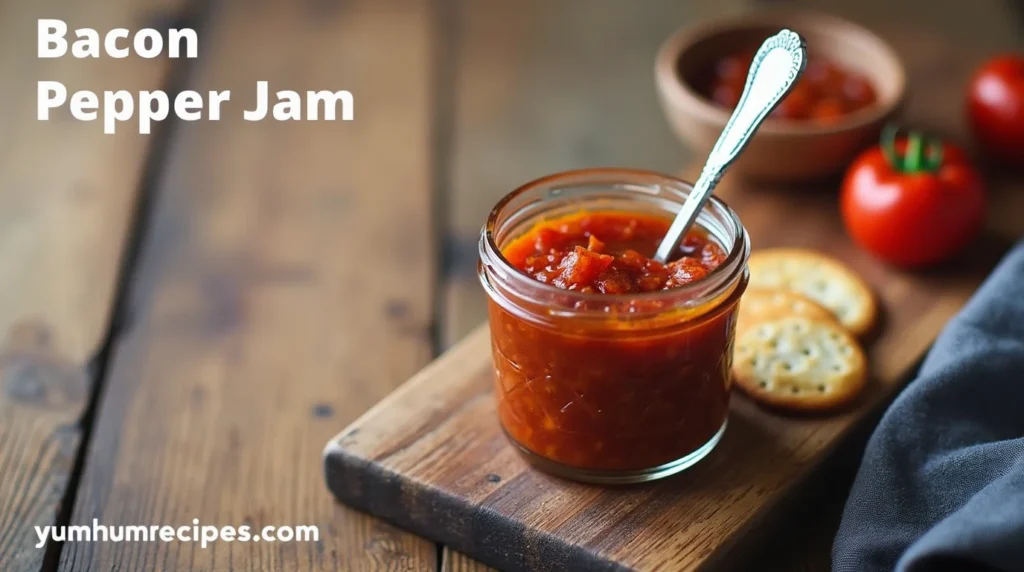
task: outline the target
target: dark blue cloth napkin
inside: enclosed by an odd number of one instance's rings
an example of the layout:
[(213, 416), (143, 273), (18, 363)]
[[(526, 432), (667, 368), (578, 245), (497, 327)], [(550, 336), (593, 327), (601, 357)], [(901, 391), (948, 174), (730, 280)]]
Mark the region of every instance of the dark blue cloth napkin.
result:
[(985, 570), (1024, 571), (1024, 241), (1014, 247), (959, 314), (949, 323), (924, 361), (919, 375), (893, 403), (870, 439), (844, 511), (840, 529), (833, 545), (833, 565), (836, 572)]

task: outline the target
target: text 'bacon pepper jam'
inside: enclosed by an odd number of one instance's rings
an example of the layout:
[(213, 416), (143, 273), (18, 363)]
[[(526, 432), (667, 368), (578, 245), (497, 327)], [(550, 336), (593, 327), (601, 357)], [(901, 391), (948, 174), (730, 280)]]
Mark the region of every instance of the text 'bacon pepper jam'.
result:
[[(676, 257), (665, 265), (651, 259), (672, 221), (666, 217), (638, 213), (593, 211), (583, 212), (541, 222), (500, 249), (509, 264), (532, 279), (571, 292), (594, 295), (574, 306), (604, 307), (607, 314), (580, 319), (553, 315), (538, 321), (491, 300), (489, 307), (500, 421), (510, 437), (530, 453), (570, 468), (601, 471), (632, 471), (648, 469), (676, 461), (701, 448), (718, 434), (727, 416), (732, 343), (736, 304), (746, 284), (745, 277), (730, 291), (697, 307), (682, 307), (651, 299), (650, 292), (670, 291), (706, 278), (728, 255), (702, 228), (694, 228), (683, 242)], [(643, 311), (643, 318), (632, 318), (633, 310)]]

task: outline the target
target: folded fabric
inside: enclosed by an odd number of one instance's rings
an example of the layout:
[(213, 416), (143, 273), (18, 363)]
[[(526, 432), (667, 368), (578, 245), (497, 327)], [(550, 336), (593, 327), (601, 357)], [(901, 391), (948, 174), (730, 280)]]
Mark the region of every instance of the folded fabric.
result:
[(926, 358), (918, 375), (892, 404), (871, 437), (848, 500), (833, 548), (833, 568), (838, 572), (984, 570), (1024, 571), (1024, 240), (1012, 249), (956, 318), (949, 323)]

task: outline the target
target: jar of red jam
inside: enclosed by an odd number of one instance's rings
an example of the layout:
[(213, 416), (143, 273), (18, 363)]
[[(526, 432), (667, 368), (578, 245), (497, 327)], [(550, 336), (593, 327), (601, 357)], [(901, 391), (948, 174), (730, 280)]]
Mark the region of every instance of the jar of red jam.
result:
[(748, 280), (749, 238), (735, 213), (724, 202), (712, 197), (675, 255), (664, 265), (650, 259), (692, 187), (689, 183), (653, 172), (618, 169), (589, 169), (552, 175), (524, 185), (501, 200), (492, 211), (481, 234), (479, 276), (489, 296), (489, 313), (498, 417), (507, 436), (536, 467), (565, 478), (594, 483), (630, 483), (657, 479), (682, 471), (710, 453), (725, 431), (730, 394), (730, 373), (737, 306)]

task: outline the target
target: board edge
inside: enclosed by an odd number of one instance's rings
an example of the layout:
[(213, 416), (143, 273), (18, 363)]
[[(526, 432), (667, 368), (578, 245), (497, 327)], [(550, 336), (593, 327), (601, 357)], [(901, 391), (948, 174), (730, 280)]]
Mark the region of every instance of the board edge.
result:
[[(346, 505), (384, 520), (407, 531), (443, 544), (490, 566), (510, 572), (533, 572), (539, 570), (575, 572), (627, 572), (633, 569), (603, 558), (579, 545), (567, 545), (544, 533), (531, 532), (522, 524), (517, 525), (484, 507), (406, 478), (371, 460), (351, 454), (336, 440), (332, 440), (323, 451), (324, 476), (329, 489), (336, 499)], [(459, 535), (459, 531), (487, 530), (483, 542), (471, 542), (469, 533)], [(456, 526), (437, 526), (447, 520), (455, 522)], [(420, 493), (428, 490), (433, 494), (428, 498)], [(462, 515), (469, 517), (467, 522), (459, 522)]]

